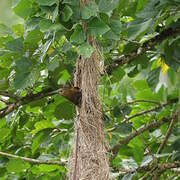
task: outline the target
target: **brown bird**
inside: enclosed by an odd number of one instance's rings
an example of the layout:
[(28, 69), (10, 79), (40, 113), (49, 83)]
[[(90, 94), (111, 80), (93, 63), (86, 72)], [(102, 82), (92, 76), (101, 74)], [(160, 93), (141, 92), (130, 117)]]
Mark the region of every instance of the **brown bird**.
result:
[(82, 97), (81, 90), (77, 87), (64, 87), (66, 88), (62, 88), (59, 90), (59, 94), (64, 97), (70, 101), (74, 104), (78, 106), (80, 106), (81, 100), (81, 95)]

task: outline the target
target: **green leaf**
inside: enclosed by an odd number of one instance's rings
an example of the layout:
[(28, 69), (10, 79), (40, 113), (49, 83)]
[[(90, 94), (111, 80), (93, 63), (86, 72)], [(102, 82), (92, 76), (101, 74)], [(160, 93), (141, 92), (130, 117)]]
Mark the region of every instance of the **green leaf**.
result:
[(51, 59), (50, 64), (49, 62), (47, 69), (48, 67), (48, 70), (53, 72), (55, 69), (59, 67), (59, 59), (56, 55), (55, 57)]
[(7, 79), (3, 78), (4, 79), (0, 79), (0, 90), (6, 90), (7, 89), (9, 84)]
[(111, 29), (115, 34), (119, 35), (122, 31), (122, 27), (123, 27), (121, 22), (119, 21), (121, 20), (111, 19), (110, 24)]
[(125, 136), (132, 132), (132, 124), (130, 123), (122, 123), (119, 125), (118, 126), (116, 129), (116, 132), (120, 133), (119, 134), (119, 135), (124, 136)]
[(58, 81), (58, 85), (63, 84), (65, 85), (70, 78), (71, 77), (68, 71), (66, 70), (65, 70), (60, 73), (62, 74), (59, 80)]
[(26, 162), (24, 162), (24, 161), (20, 159), (16, 159), (16, 160), (13, 159), (9, 161), (6, 167), (8, 172), (15, 173), (19, 173), (24, 171), (30, 168), (30, 165)]
[(30, 0), (20, 0), (16, 6), (15, 6), (14, 10), (15, 14), (16, 14), (21, 17), (25, 19), (31, 14), (32, 10), (32, 1)]
[(69, 104), (69, 101), (64, 101), (64, 102), (57, 105), (55, 111), (55, 117), (58, 119), (64, 119), (62, 118), (67, 119), (72, 119), (74, 117), (73, 114), (74, 111), (73, 106), (70, 102)]
[(40, 145), (43, 141), (44, 140), (46, 135), (42, 132), (41, 132), (37, 134), (36, 134), (34, 138), (33, 137), (32, 148), (32, 154), (35, 154), (38, 149)]
[(157, 68), (153, 70), (148, 74), (147, 82), (150, 88), (153, 89), (154, 89), (159, 81), (160, 68)]
[(35, 174), (49, 173), (55, 171), (55, 170), (59, 170), (63, 172), (66, 170), (61, 166), (56, 165), (52, 165), (40, 164), (42, 165), (37, 165), (33, 167), (32, 172)]
[(47, 19), (42, 19), (39, 24), (40, 25), (40, 29), (44, 32), (49, 30), (53, 24), (51, 20)]
[(37, 79), (38, 79), (39, 75), (39, 70), (37, 68), (33, 68), (32, 66), (32, 62), (27, 58), (23, 57), (22, 58), (16, 61), (15, 68), (15, 75), (13, 84), (15, 89), (22, 89), (20, 88), (24, 89), (24, 88), (32, 86)]
[(99, 11), (104, 13), (108, 13), (108, 12), (113, 10), (118, 7), (119, 1), (120, 0), (100, 0), (99, 3), (98, 7), (99, 5)]
[(1, 143), (10, 135), (11, 131), (10, 129), (6, 128), (1, 128), (0, 131), (1, 132), (0, 135), (0, 141)]
[(36, 0), (36, 1), (39, 5), (46, 6), (51, 6), (56, 3), (58, 3), (58, 1), (56, 0)]
[(13, 32), (18, 36), (23, 36), (24, 34), (24, 28), (22, 24), (15, 24), (17, 25), (13, 25), (12, 28)]
[(37, 44), (43, 37), (43, 33), (37, 29), (34, 30), (28, 33), (26, 39), (25, 38), (25, 43), (26, 43), (31, 46), (33, 46)]
[(112, 83), (115, 83), (121, 81), (121, 80), (125, 75), (126, 74), (124, 70), (120, 67), (116, 69), (112, 72), (112, 76), (111, 79)]
[(78, 54), (83, 56), (85, 58), (90, 58), (92, 54), (94, 51), (93, 47), (91, 46), (86, 42), (87, 43), (85, 43), (78, 47)]
[(167, 42), (166, 41), (164, 51), (165, 53), (165, 63), (169, 66), (175, 71), (177, 71), (180, 66), (180, 38), (178, 38), (178, 39), (172, 42), (172, 44), (171, 44)]
[(11, 34), (11, 30), (5, 25), (1, 23), (0, 24), (0, 36), (6, 36), (10, 34)]
[(57, 169), (59, 169), (59, 166), (57, 165), (45, 165), (41, 164), (43, 165), (39, 165), (39, 168), (40, 172), (51, 172)]
[(71, 42), (79, 44), (83, 43), (85, 41), (86, 37), (81, 25), (78, 24), (75, 28), (73, 33), (70, 38)]
[(19, 50), (19, 52), (23, 50), (23, 46), (22, 39), (15, 39), (6, 43), (6, 48), (10, 50), (11, 51), (13, 51), (18, 52)]
[(66, 5), (63, 10), (62, 13), (62, 19), (65, 23), (66, 22), (69, 20), (73, 13), (72, 8), (71, 10), (70, 6)]
[(35, 129), (33, 130), (32, 131), (33, 134), (35, 134), (39, 132), (40, 131), (44, 130), (45, 129), (54, 128), (54, 126), (52, 122), (45, 120), (41, 120), (43, 121), (40, 121), (36, 123), (35, 124)]
[(133, 84), (133, 86), (136, 90), (141, 91), (147, 89), (149, 89), (147, 82), (144, 80), (136, 80)]
[(128, 39), (132, 40), (135, 39), (140, 35), (145, 34), (145, 33), (148, 29), (152, 23), (152, 19), (151, 19), (147, 20), (148, 21), (137, 23), (139, 22), (133, 22), (133, 24), (128, 27), (127, 33)]
[(101, 20), (97, 18), (93, 18), (88, 24), (88, 30), (89, 34), (94, 36), (96, 37), (100, 35), (102, 35), (108, 31), (110, 30), (109, 26), (107, 25)]
[(81, 11), (82, 20), (83, 19), (88, 19), (92, 16), (96, 16), (98, 11), (98, 7), (96, 3), (93, 1), (89, 1), (86, 5)]

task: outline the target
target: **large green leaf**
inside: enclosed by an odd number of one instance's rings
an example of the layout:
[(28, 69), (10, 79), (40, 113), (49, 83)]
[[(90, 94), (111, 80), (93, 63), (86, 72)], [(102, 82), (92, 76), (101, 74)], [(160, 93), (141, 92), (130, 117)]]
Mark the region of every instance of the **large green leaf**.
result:
[(120, 0), (100, 0), (99, 3), (98, 7), (99, 5), (99, 11), (102, 12), (106, 13), (113, 10), (114, 9), (118, 7), (119, 1)]
[(121, 81), (121, 80), (125, 75), (126, 74), (124, 70), (120, 67), (116, 69), (112, 72), (112, 76), (111, 79), (112, 83), (115, 83)]
[(84, 57), (85, 58), (90, 58), (94, 50), (92, 46), (91, 46), (87, 43), (83, 43), (82, 45), (78, 47), (78, 53)]
[(7, 167), (8, 172), (15, 173), (23, 172), (24, 171), (30, 168), (30, 165), (26, 162), (24, 162), (24, 161), (20, 159), (15, 159), (17, 160), (13, 159), (15, 160), (10, 160), (8, 163), (6, 169)]
[(15, 73), (14, 82), (13, 84), (15, 89), (19, 89), (23, 88), (30, 87), (32, 86), (39, 76), (39, 70), (37, 68), (33, 68), (32, 65), (32, 61), (27, 58), (23, 57), (21, 58), (16, 61), (15, 68)]
[(171, 43), (166, 42), (165, 47), (165, 52), (164, 57), (165, 55), (165, 61), (167, 65), (171, 67), (176, 71), (177, 71), (180, 66), (180, 38), (178, 38), (178, 39), (174, 41), (170, 44)]
[(109, 30), (110, 30), (109, 26), (106, 24), (101, 20), (97, 18), (93, 18), (88, 24), (88, 30), (89, 34), (94, 36), (96, 37), (100, 35), (102, 35), (108, 31)]
[(81, 11), (82, 20), (83, 19), (88, 19), (92, 16), (96, 16), (98, 11), (98, 7), (96, 3), (93, 1), (89, 1), (86, 5)]
[(17, 51), (22, 51), (23, 49), (23, 44), (22, 39), (15, 39), (11, 41), (8, 41), (6, 44), (6, 48), (12, 51), (19, 52)]
[(42, 32), (37, 29), (34, 30), (28, 33), (26, 38), (25, 39), (25, 43), (29, 45), (29, 46), (33, 46), (37, 44), (42, 38), (43, 36)]
[(56, 0), (36, 0), (36, 1), (39, 5), (46, 6), (51, 6), (59, 1)]
[(141, 21), (140, 19), (140, 22), (136, 21), (138, 22), (133, 22), (133, 24), (128, 27), (127, 32), (128, 39), (132, 40), (135, 39), (140, 35), (145, 34), (146, 30), (147, 32), (149, 28), (152, 23), (152, 19), (150, 19), (146, 21)]
[(160, 68), (155, 68), (157, 69), (152, 70), (148, 75), (147, 81), (150, 88), (154, 89), (159, 81)]
[(11, 131), (10, 129), (6, 128), (1, 128), (0, 131), (1, 131), (0, 136), (0, 141), (1, 143), (10, 135)]
[(54, 128), (54, 126), (52, 122), (45, 120), (41, 120), (43, 121), (40, 121), (35, 124), (35, 129), (31, 132), (34, 134), (39, 133), (37, 132), (41, 131), (45, 129), (49, 129), (50, 127), (50, 129)]
[(70, 6), (66, 5), (63, 10), (62, 13), (62, 20), (65, 22), (67, 22), (71, 17), (73, 13), (72, 8), (71, 10)]
[(74, 115), (73, 114), (74, 110), (72, 104), (68, 103), (70, 102), (65, 101), (65, 102), (58, 104), (55, 110), (55, 115), (57, 119), (72, 119)]
[(32, 10), (32, 1), (30, 0), (20, 0), (16, 6), (14, 8), (14, 12), (19, 16), (25, 19), (31, 14)]
[(11, 34), (11, 32), (10, 28), (9, 28), (5, 25), (2, 23), (0, 23), (0, 37), (3, 36), (8, 36), (6, 35)]
[(86, 37), (81, 25), (78, 24), (75, 28), (73, 33), (70, 38), (71, 42), (73, 42), (79, 44), (83, 43), (85, 41)]

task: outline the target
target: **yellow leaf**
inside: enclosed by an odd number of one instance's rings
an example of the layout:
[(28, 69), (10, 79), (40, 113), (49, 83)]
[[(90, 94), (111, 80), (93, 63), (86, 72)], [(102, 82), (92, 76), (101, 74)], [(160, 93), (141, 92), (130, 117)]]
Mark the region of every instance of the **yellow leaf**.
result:
[(169, 67), (168, 66), (163, 60), (160, 56), (157, 61), (157, 66), (161, 67), (161, 70), (164, 75), (167, 71)]
[(49, 56), (54, 52), (54, 48), (52, 47), (50, 47), (47, 52), (47, 53)]

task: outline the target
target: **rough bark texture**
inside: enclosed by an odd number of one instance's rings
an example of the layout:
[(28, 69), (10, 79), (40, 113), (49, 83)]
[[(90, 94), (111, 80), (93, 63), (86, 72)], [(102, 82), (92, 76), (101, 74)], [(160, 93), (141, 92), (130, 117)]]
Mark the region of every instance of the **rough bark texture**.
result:
[[(98, 97), (97, 86), (99, 75), (99, 65), (100, 67), (98, 51), (95, 50), (91, 57), (87, 59), (79, 58), (76, 65), (76, 70), (74, 80), (74, 86), (81, 88), (82, 94), (81, 107), (76, 107), (77, 115), (75, 121), (75, 126), (74, 145), (71, 156), (69, 162), (69, 172), (68, 174), (69, 180), (109, 180), (109, 165), (106, 157), (106, 153), (104, 132), (100, 102)], [(88, 42), (96, 49), (96, 45), (95, 40), (87, 36)]]

